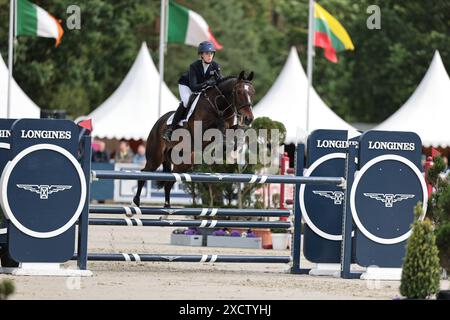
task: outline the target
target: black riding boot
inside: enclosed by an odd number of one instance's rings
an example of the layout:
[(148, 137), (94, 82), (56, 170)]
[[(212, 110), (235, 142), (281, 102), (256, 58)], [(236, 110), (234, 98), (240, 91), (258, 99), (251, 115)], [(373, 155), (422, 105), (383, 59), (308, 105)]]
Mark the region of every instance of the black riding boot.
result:
[(172, 132), (178, 124), (183, 118), (186, 112), (187, 108), (184, 107), (183, 102), (180, 102), (180, 103), (174, 115), (171, 125), (168, 125), (168, 127), (163, 134), (163, 138), (168, 141), (171, 141)]

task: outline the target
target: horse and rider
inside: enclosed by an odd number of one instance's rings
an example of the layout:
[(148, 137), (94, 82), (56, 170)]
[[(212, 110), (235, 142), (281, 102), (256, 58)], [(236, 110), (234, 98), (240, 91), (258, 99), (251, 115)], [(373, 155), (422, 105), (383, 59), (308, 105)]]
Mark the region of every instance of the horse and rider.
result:
[[(192, 171), (194, 161), (189, 163), (173, 164), (171, 160), (171, 152), (178, 141), (172, 141), (172, 136), (179, 123), (188, 115), (193, 102), (197, 101), (187, 120), (187, 128), (192, 140), (194, 136), (194, 123), (198, 121), (202, 123), (202, 133), (209, 129), (215, 128), (221, 130), (224, 135), (226, 129), (234, 128), (238, 124), (250, 125), (253, 120), (252, 108), (253, 104), (252, 99), (255, 93), (252, 82), (253, 72), (246, 76), (244, 70), (237, 76), (222, 77), (219, 64), (213, 60), (216, 52), (213, 42), (205, 41), (198, 46), (199, 59), (192, 63), (189, 68), (180, 78), (178, 84), (181, 101), (176, 111), (166, 113), (155, 123), (148, 136), (146, 146), (146, 163), (143, 171), (156, 171), (162, 163), (164, 172), (171, 172), (178, 173)], [(164, 182), (165, 198), (165, 207), (170, 207), (170, 192), (174, 182)], [(140, 206), (140, 197), (145, 181), (139, 179), (137, 192), (133, 200), (135, 205)], [(210, 142), (203, 142), (202, 150), (207, 146)], [(194, 155), (193, 149), (191, 155), (192, 159)]]
[(174, 115), (172, 122), (164, 133), (163, 138), (170, 142), (173, 130), (177, 125), (189, 112), (189, 100), (193, 92), (199, 92), (209, 86), (214, 86), (216, 82), (222, 79), (221, 70), (219, 65), (217, 62), (213, 61), (216, 50), (212, 42), (204, 41), (198, 47), (198, 53), (200, 58), (191, 64), (188, 71), (182, 74), (178, 81), (178, 85), (181, 101)]

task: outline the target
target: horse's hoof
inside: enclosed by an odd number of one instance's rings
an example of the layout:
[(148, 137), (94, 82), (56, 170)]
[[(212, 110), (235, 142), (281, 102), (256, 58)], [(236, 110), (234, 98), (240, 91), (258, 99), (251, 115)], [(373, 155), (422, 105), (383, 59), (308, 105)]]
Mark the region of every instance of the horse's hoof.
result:
[(133, 204), (137, 206), (138, 207), (140, 207), (140, 198), (136, 197), (134, 197), (133, 200)]

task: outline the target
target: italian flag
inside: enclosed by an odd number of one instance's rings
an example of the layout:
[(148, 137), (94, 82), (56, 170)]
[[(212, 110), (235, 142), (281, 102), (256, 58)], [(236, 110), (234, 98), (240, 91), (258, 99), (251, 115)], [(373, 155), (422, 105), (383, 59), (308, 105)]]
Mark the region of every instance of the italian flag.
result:
[(324, 53), (325, 57), (332, 62), (338, 63), (337, 52), (347, 50), (354, 50), (354, 46), (347, 32), (337, 19), (336, 19), (327, 11), (316, 2), (314, 4), (314, 29), (315, 27), (314, 45), (318, 47), (324, 48), (325, 52)]
[(56, 38), (56, 45), (57, 47), (60, 43), (64, 32), (60, 24), (56, 19), (56, 18), (40, 7), (26, 0), (16, 0), (16, 35), (23, 36), (34, 36), (50, 38)]
[(214, 37), (205, 19), (197, 13), (172, 1), (169, 1), (168, 20), (168, 43), (180, 43), (193, 46), (198, 46), (203, 41), (210, 40), (219, 51), (222, 47)]

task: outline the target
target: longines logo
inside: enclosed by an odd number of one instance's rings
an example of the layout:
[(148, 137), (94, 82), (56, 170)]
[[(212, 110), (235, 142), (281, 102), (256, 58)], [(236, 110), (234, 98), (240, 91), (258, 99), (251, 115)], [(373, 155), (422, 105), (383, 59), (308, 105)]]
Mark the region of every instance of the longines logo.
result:
[(50, 194), (56, 193), (60, 191), (68, 190), (72, 188), (72, 186), (68, 185), (43, 185), (23, 184), (17, 184), (17, 187), (25, 190), (39, 194), (41, 200), (47, 200)]
[(415, 149), (415, 144), (413, 143), (399, 142), (393, 142), (373, 141), (369, 141), (368, 149), (383, 150), (391, 150), (414, 151)]
[(10, 130), (0, 130), (0, 138), (6, 138), (10, 137), (11, 133)]
[(344, 192), (342, 191), (322, 191), (314, 190), (313, 193), (333, 200), (335, 205), (341, 205), (344, 198)]
[(386, 208), (392, 208), (394, 204), (394, 203), (409, 199), (411, 199), (415, 197), (415, 195), (411, 194), (393, 194), (373, 193), (364, 193), (364, 196), (380, 201), (384, 203)]
[(21, 130), (21, 136), (19, 136), (23, 139), (49, 139), (66, 140), (70, 140), (71, 138), (71, 131), (61, 131), (41, 130)]
[(337, 140), (320, 140), (320, 139), (316, 141), (317, 143), (317, 148), (348, 148), (349, 144), (356, 145), (359, 143), (357, 141)]

